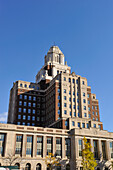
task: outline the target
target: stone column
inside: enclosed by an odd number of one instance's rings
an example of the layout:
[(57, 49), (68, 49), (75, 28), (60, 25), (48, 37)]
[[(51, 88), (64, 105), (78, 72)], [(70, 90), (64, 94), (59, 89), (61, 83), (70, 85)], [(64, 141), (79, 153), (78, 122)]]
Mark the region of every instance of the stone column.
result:
[(111, 155), (110, 150), (110, 142), (108, 141), (106, 141), (106, 147), (105, 145), (106, 149), (105, 147), (106, 151), (106, 156), (107, 160), (111, 160), (111, 156), (110, 153)]
[[(16, 134), (11, 132), (8, 132), (6, 136), (6, 138), (5, 143), (6, 141), (5, 145), (4, 156), (7, 156), (9, 154), (13, 154), (11, 155), (15, 154), (15, 150), (13, 149), (15, 149), (16, 141)], [(15, 140), (12, 140), (13, 139)]]
[(35, 134), (33, 137), (33, 157), (36, 157), (37, 145), (37, 136)]
[(57, 138), (53, 137), (53, 156), (55, 154), (56, 150), (56, 139)]
[(25, 134), (23, 134), (23, 138), (22, 149), (22, 157), (25, 157), (26, 155), (26, 147), (27, 139), (27, 135)]
[(65, 158), (65, 139), (66, 138), (62, 137), (62, 159)]
[(43, 136), (43, 157), (46, 157), (47, 145), (47, 140), (46, 136)]
[(90, 139), (91, 147), (92, 145), (91, 152), (94, 152), (93, 140), (94, 139)]
[(101, 140), (98, 140), (98, 155), (101, 162), (103, 158), (102, 153), (102, 149)]

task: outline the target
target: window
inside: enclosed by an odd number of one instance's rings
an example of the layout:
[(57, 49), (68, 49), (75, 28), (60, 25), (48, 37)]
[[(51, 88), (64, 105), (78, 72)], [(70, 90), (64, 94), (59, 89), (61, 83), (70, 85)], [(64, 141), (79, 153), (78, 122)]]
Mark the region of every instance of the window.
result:
[(28, 109), (28, 113), (31, 113), (31, 109)]
[(83, 99), (83, 103), (86, 103), (86, 101), (87, 100)]
[(85, 123), (82, 123), (82, 128), (85, 128)]
[(31, 157), (32, 153), (32, 136), (27, 136), (27, 142), (26, 151), (26, 155), (30, 155)]
[(15, 154), (21, 155), (22, 149), (22, 135), (16, 135), (16, 143)]
[(35, 114), (35, 110), (32, 110), (32, 113)]
[(66, 96), (64, 96), (64, 100), (66, 100)]
[(27, 104), (27, 102), (24, 102), (24, 106), (28, 105)]
[(79, 110), (79, 106), (77, 106), (78, 111)]
[(73, 102), (75, 102), (75, 98), (73, 98)]
[(26, 100), (27, 99), (27, 95), (24, 95), (24, 99)]
[(25, 83), (24, 87), (26, 88), (27, 86)]
[(20, 125), (20, 122), (17, 122), (17, 125)]
[(70, 103), (69, 108), (71, 108), (71, 104)]
[(87, 98), (91, 97), (89, 96), (91, 95), (87, 94)]
[(94, 124), (93, 127), (96, 128), (96, 124)]
[(35, 119), (35, 116), (32, 116), (32, 121), (36, 120)]
[(28, 101), (28, 106), (31, 107), (31, 103), (29, 102)]
[(58, 93), (60, 93), (60, 89), (58, 89)]
[(20, 109), (19, 107), (18, 112), (21, 112), (21, 108)]
[(78, 126), (80, 129), (80, 122), (78, 122)]
[(69, 77), (69, 82), (71, 82), (71, 79)]
[(66, 138), (65, 141), (65, 146), (66, 150), (65, 148), (66, 155), (69, 159), (70, 158), (71, 152), (70, 147), (71, 149), (71, 140), (68, 138)]
[(29, 96), (29, 100), (31, 100), (31, 96)]
[(93, 116), (93, 121), (95, 121), (95, 118)]
[(84, 110), (86, 110), (86, 106), (84, 106)]
[(19, 98), (22, 99), (22, 95), (19, 95)]
[(80, 113), (78, 113), (78, 117), (80, 117)]
[(85, 93), (83, 91), (83, 95), (85, 98)]
[(79, 155), (81, 158), (82, 154), (82, 141), (83, 140), (79, 139)]
[(75, 95), (75, 92), (73, 92), (73, 95)]
[(24, 107), (23, 112), (26, 113), (26, 109)]
[(83, 80), (82, 82), (83, 86), (85, 83)]
[(98, 112), (96, 112), (96, 117), (98, 114)]
[(71, 102), (71, 98), (69, 98), (70, 103)]
[(89, 123), (88, 124), (87, 122), (86, 127), (89, 128)]
[(60, 103), (58, 103), (58, 107), (60, 107)]
[(40, 117), (37, 117), (37, 121), (40, 121)]
[(25, 114), (24, 116), (23, 114), (23, 120), (27, 119), (26, 118)]
[(101, 131), (101, 125), (98, 125), (98, 127)]
[(96, 111), (97, 110), (97, 106), (95, 106)]
[(77, 103), (79, 103), (79, 99), (77, 99)]
[(106, 157), (106, 150), (105, 141), (101, 141), (102, 149), (103, 158), (105, 161)]
[(84, 117), (87, 117), (87, 113), (84, 113)]
[(32, 126), (35, 126), (35, 123), (32, 123)]
[(35, 105), (37, 104), (33, 103), (33, 107), (37, 106)]
[(30, 116), (28, 116), (28, 120), (30, 120)]
[(72, 113), (70, 111), (70, 117)]
[(33, 97), (33, 101), (36, 101), (36, 97)]
[(18, 115), (18, 119), (21, 119), (21, 115)]
[(25, 122), (23, 122), (22, 125), (25, 125)]
[(52, 138), (51, 137), (47, 137), (47, 155), (50, 153), (52, 153)]
[(64, 114), (67, 114), (67, 110), (64, 110)]
[(92, 109), (94, 109), (94, 106), (92, 106)]
[(66, 77), (64, 77), (64, 81), (66, 81)]
[(88, 99), (88, 104), (90, 104), (90, 101)]
[(60, 110), (58, 110), (58, 114), (60, 114)]
[(19, 106), (23, 105), (22, 104), (22, 101), (19, 101)]
[(89, 112), (91, 110), (89, 106), (88, 109)]
[(60, 100), (60, 96), (58, 96), (58, 100)]
[(94, 116), (94, 112), (93, 110), (93, 114)]
[(98, 159), (98, 144), (97, 140), (95, 140), (93, 141), (94, 149), (94, 155), (95, 159)]
[(77, 91), (77, 96), (79, 96), (79, 93)]
[(76, 117), (76, 112), (74, 112), (74, 116)]
[(98, 118), (96, 118), (96, 121), (98, 121)]
[(76, 84), (78, 84), (78, 80), (76, 80)]
[(27, 123), (27, 126), (30, 126), (30, 123)]
[(69, 91), (69, 95), (71, 95), (71, 91)]
[(20, 84), (20, 87), (22, 87), (22, 84)]
[(66, 93), (66, 89), (64, 89), (64, 93)]
[(66, 120), (65, 122), (65, 126), (68, 126), (68, 122)]
[(67, 107), (67, 105), (68, 104), (64, 103), (64, 107)]
[(61, 138), (56, 138), (56, 156), (62, 156), (62, 151), (61, 153), (62, 149), (61, 151), (62, 146), (62, 142)]
[(91, 114), (89, 114), (89, 118), (91, 118)]
[(111, 142), (110, 143), (110, 153), (112, 159), (113, 157), (113, 141)]
[(73, 83), (75, 83), (75, 79), (73, 79)]

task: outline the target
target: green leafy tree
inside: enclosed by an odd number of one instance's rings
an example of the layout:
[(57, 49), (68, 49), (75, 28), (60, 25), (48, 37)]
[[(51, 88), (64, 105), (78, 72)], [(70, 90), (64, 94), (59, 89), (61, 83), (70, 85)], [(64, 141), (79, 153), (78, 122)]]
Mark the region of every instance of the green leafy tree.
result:
[(94, 170), (97, 165), (96, 160), (95, 160), (93, 152), (91, 152), (91, 148), (92, 148), (91, 144), (87, 142), (87, 140), (84, 136), (83, 142), (84, 140), (84, 149), (82, 151), (82, 161), (83, 169), (86, 170)]

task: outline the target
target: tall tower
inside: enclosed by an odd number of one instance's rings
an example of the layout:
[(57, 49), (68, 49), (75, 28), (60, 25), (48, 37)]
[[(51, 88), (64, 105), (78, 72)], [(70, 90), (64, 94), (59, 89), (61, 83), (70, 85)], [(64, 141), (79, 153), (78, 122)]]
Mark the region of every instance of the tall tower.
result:
[(9, 109), (8, 118), (8, 123), (20, 124), (30, 126), (36, 126), (51, 127), (67, 129), (78, 128), (89, 128), (91, 127), (103, 129), (103, 125), (100, 121), (99, 108), (99, 104), (97, 98), (96, 100), (96, 95), (91, 93), (91, 88), (87, 84), (87, 79), (78, 75), (73, 72), (71, 74), (71, 68), (65, 62), (65, 56), (57, 46), (52, 46), (45, 57), (45, 61), (44, 65), (36, 75), (36, 83), (34, 83), (23, 81), (19, 81), (15, 82), (11, 90), (10, 97)]

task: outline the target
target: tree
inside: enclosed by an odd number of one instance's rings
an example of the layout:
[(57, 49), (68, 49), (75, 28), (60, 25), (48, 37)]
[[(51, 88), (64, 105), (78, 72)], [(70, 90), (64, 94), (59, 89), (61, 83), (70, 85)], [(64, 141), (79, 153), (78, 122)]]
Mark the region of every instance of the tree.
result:
[(47, 166), (50, 170), (52, 170), (54, 166), (59, 166), (59, 163), (60, 159), (56, 158), (52, 153), (48, 153), (48, 155), (45, 159), (45, 162)]
[(87, 140), (84, 136), (83, 142), (84, 140), (84, 149), (82, 151), (82, 161), (83, 169), (86, 170), (94, 170), (97, 165), (96, 160), (95, 160), (93, 152), (91, 152), (91, 148), (92, 148), (91, 144), (87, 142)]
[(4, 158), (4, 163), (10, 166), (11, 166), (18, 162), (19, 164), (22, 160), (22, 158), (18, 156), (13, 155), (15, 154), (9, 153), (7, 154), (9, 155)]

